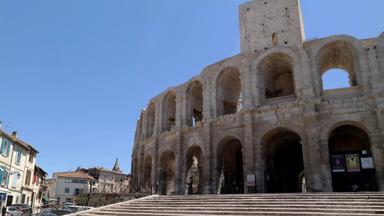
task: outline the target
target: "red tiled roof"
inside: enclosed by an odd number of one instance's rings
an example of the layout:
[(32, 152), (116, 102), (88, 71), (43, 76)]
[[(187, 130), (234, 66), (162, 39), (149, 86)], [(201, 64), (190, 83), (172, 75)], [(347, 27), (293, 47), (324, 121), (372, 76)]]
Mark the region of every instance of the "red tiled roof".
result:
[(96, 180), (93, 177), (85, 173), (81, 172), (61, 172), (59, 173), (54, 173), (54, 175), (58, 176), (56, 177), (71, 178), (76, 178), (88, 180)]

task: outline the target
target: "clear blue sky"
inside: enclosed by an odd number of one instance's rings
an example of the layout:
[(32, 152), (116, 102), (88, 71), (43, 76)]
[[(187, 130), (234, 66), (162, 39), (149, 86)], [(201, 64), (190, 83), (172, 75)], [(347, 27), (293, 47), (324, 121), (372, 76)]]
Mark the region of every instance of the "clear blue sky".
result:
[[(0, 5), (0, 76), (1, 84), (0, 117), (7, 131), (19, 130), (19, 137), (36, 147), (41, 152), (38, 156), (38, 164), (51, 174), (55, 171), (65, 171), (72, 170), (79, 166), (88, 167), (97, 165), (111, 168), (117, 156), (120, 160), (122, 169), (126, 172), (130, 172), (131, 151), (136, 121), (142, 108), (146, 106), (150, 99), (167, 88), (184, 82), (201, 72), (202, 68), (219, 60), (239, 53), (238, 5), (246, 0), (192, 0), (188, 1), (172, 0), (69, 0), (62, 1), (42, 0), (27, 1), (12, 0), (1, 0)], [(347, 34), (362, 38), (377, 37), (384, 29), (384, 0), (302, 0), (306, 38), (323, 37), (334, 34)], [(335, 77), (330, 80), (338, 81)]]

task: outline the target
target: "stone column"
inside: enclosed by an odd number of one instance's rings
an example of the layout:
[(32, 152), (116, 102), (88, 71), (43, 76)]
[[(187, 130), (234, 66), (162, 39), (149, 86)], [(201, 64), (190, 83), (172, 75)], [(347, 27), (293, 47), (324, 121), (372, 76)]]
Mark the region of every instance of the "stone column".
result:
[(250, 69), (248, 68), (242, 70), (242, 78), (241, 76), (242, 86), (242, 108), (246, 110), (252, 109), (254, 108), (252, 92), (252, 82), (251, 78)]
[(263, 150), (264, 143), (254, 143), (254, 150), (255, 160), (254, 165), (255, 163), (256, 179), (256, 191), (260, 193), (262, 193), (266, 192), (265, 183), (265, 166), (266, 168), (265, 156)]
[(320, 155), (321, 153), (321, 149), (317, 142), (316, 141), (316, 136), (309, 136), (306, 145), (303, 142), (303, 151), (307, 151), (308, 153), (308, 157), (304, 162), (308, 164), (309, 171), (310, 175), (310, 183), (311, 187), (310, 191), (318, 192), (323, 190), (322, 189), (321, 172), (321, 159)]
[(205, 83), (203, 85), (203, 121), (205, 122), (212, 118), (214, 116), (216, 116), (216, 110), (215, 112), (216, 104), (215, 96), (216, 94), (216, 87), (211, 80), (212, 79), (207, 78), (205, 81)]
[(332, 184), (332, 176), (330, 163), (329, 156), (330, 158), (328, 147), (328, 140), (326, 140), (322, 139), (318, 141), (319, 149), (320, 149), (319, 153), (321, 162), (320, 163), (320, 170), (322, 185), (322, 191), (325, 192), (331, 192), (333, 191)]
[(250, 188), (248, 188), (247, 183), (247, 175), (251, 175), (255, 176), (254, 161), (254, 152), (253, 137), (252, 112), (246, 112), (246, 110), (243, 114), (243, 121), (244, 127), (243, 132), (243, 147), (242, 151), (243, 157), (243, 164), (244, 188), (244, 192), (247, 193), (253, 193), (256, 191), (249, 191)]
[(184, 193), (184, 189), (183, 172), (182, 172), (184, 161), (184, 154), (185, 156), (184, 150), (182, 133), (179, 131), (177, 132), (176, 133), (176, 144), (178, 145), (177, 150), (175, 157), (176, 166), (175, 175), (175, 193), (178, 194), (182, 194)]
[(155, 142), (154, 146), (155, 144), (152, 154), (152, 162), (151, 177), (152, 189), (152, 193), (158, 192), (159, 188), (158, 170), (157, 172), (159, 166), (158, 162), (159, 158), (158, 147), (158, 138), (156, 138)]
[(311, 155), (309, 143), (308, 144), (307, 140), (301, 140), (300, 143), (302, 147), (303, 161), (304, 169), (304, 173), (306, 182), (307, 186), (306, 184), (307, 191), (312, 191), (314, 190), (313, 181), (313, 176), (311, 168), (312, 168), (312, 164), (310, 155)]
[(380, 134), (374, 134), (370, 136), (371, 142), (371, 150), (373, 155), (375, 167), (376, 169), (378, 184), (378, 188), (380, 191), (384, 191), (384, 148), (383, 144), (384, 140), (384, 136)]

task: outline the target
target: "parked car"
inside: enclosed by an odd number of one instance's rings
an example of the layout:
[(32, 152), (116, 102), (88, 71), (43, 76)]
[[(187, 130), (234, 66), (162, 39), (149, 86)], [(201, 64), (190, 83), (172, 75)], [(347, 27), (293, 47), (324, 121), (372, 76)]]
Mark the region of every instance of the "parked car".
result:
[(44, 209), (41, 211), (42, 212), (37, 215), (39, 216), (58, 216), (57, 214), (53, 213), (53, 210), (49, 208), (45, 209)]
[(14, 209), (15, 211), (19, 211), (23, 213), (24, 216), (27, 216), (32, 215), (32, 208), (27, 204), (14, 204), (10, 206), (9, 205), (8, 209)]
[(21, 216), (25, 214), (21, 211), (19, 211), (17, 207), (13, 206), (8, 206), (6, 212), (6, 216)]

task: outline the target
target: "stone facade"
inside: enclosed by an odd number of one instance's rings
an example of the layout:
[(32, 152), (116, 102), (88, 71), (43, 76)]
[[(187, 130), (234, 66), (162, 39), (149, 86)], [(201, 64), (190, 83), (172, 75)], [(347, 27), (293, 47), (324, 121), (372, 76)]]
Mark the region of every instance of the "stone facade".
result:
[[(384, 33), (375, 38), (361, 40), (345, 35), (337, 35), (320, 39), (304, 40), (299, 0), (254, 0), (240, 6), (241, 53), (208, 66), (200, 74), (182, 85), (170, 88), (151, 100), (137, 122), (132, 158), (132, 184), (151, 186), (160, 194), (183, 194), (185, 189), (185, 179), (194, 155), (198, 158), (200, 176), (199, 193), (217, 193), (220, 173), (225, 173), (225, 190), (220, 192), (233, 193), (314, 191), (349, 191), (340, 185), (340, 181), (350, 186), (356, 184), (363, 190), (384, 190)], [(322, 75), (332, 68), (341, 68), (349, 74), (350, 88), (323, 90)], [(361, 164), (355, 172), (345, 164), (345, 159), (350, 154), (358, 154), (359, 158), (373, 158), (374, 168)], [(339, 158), (344, 164), (338, 171), (336, 165), (330, 165)], [(361, 179), (371, 179), (367, 183)]]

